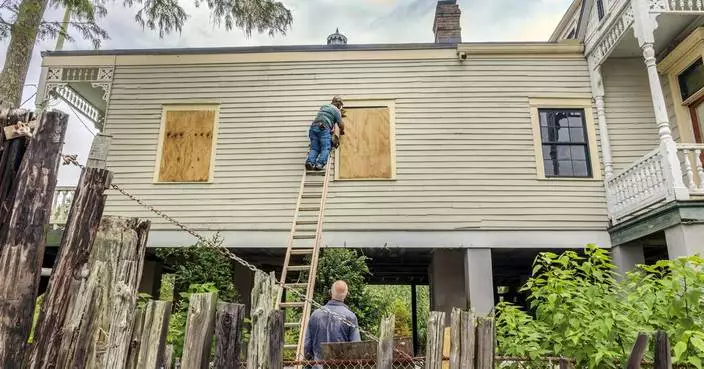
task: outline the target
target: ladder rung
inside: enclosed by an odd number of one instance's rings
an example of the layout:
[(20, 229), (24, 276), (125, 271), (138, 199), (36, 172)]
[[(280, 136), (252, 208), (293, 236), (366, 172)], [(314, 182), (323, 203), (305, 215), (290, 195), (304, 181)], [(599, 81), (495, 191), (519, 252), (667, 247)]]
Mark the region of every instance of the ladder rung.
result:
[(312, 199), (310, 198), (318, 199), (320, 198), (322, 194), (305, 194), (301, 196), (303, 197), (301, 198), (308, 199)]
[(306, 182), (305, 185), (306, 186), (320, 187), (324, 185), (324, 183), (322, 182)]
[(297, 222), (296, 220), (296, 225), (317, 225), (317, 220), (298, 220)]
[(320, 209), (319, 205), (314, 207), (301, 207), (300, 206), (299, 211), (319, 211)]
[(296, 234), (292, 237), (295, 239), (315, 239), (316, 234)]
[(285, 350), (295, 350), (299, 347), (295, 344), (285, 344), (284, 347)]
[(314, 250), (312, 249), (307, 248), (305, 249), (291, 249), (291, 255), (307, 255), (312, 254)]
[(287, 328), (300, 328), (300, 322), (286, 322), (285, 324), (284, 322), (284, 327)]
[(284, 302), (280, 303), (280, 305), (281, 308), (303, 308), (305, 305), (305, 303), (303, 302)]
[(285, 289), (286, 288), (307, 288), (307, 283), (288, 283), (284, 284)]
[(326, 171), (307, 171), (306, 174), (310, 176), (324, 176), (325, 172)]
[(310, 265), (304, 265), (302, 266), (289, 266), (286, 268), (290, 271), (307, 271), (311, 269)]

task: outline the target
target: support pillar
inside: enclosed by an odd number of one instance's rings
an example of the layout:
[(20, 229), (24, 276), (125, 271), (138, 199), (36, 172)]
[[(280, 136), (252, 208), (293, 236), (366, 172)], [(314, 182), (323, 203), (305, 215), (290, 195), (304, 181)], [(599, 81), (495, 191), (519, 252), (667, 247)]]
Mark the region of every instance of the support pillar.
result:
[(616, 272), (621, 276), (625, 275), (625, 273), (633, 270), (637, 265), (641, 265), (645, 263), (645, 258), (643, 246), (638, 243), (630, 243), (612, 247), (611, 251), (613, 262), (617, 268)]
[(418, 332), (417, 299), (417, 287), (414, 283), (411, 287), (411, 312), (412, 328), (413, 350), (413, 355), (418, 356), (420, 344)]
[(613, 175), (613, 163), (612, 154), (605, 112), (604, 95), (604, 88), (600, 65), (596, 65), (594, 66), (590, 66), (590, 78), (592, 86), (592, 91), (593, 97), (596, 107), (597, 117), (602, 155), (602, 158), (604, 166), (604, 172), (606, 180), (610, 179)]
[(161, 280), (163, 272), (163, 262), (155, 260), (145, 260), (141, 279), (139, 287), (139, 292), (146, 293), (150, 295), (155, 300), (159, 299), (161, 284)]
[(704, 257), (704, 228), (704, 224), (679, 224), (665, 230), (665, 235), (669, 258), (671, 259), (698, 254)]
[(494, 309), (494, 303), (495, 287), (493, 281), (492, 258), (491, 249), (487, 248), (471, 248), (466, 250), (465, 265), (465, 285), (467, 289), (467, 294), (471, 308), (478, 314), (488, 314)]
[(457, 308), (466, 309), (468, 300), (465, 284), (464, 260), (465, 250), (461, 249), (435, 249), (432, 260), (430, 270), (430, 280), (431, 310), (438, 311), (446, 313), (446, 322), (448, 322), (453, 308)]

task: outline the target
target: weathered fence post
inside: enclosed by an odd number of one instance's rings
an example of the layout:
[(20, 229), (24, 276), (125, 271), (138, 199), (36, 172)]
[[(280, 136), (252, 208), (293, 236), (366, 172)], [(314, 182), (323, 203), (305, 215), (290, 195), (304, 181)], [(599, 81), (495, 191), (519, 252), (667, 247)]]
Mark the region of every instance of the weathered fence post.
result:
[(461, 356), (462, 334), (462, 324), (461, 317), (462, 311), (457, 308), (453, 308), (451, 315), (451, 326), (450, 359), (450, 369), (460, 369)]
[(142, 369), (159, 369), (159, 364), (162, 362), (165, 345), (166, 335), (168, 331), (168, 323), (171, 311), (171, 302), (167, 301), (156, 301), (150, 300), (145, 309), (144, 320), (142, 331), (140, 350), (137, 363), (137, 368)]
[(380, 332), (377, 353), (377, 369), (392, 369), (393, 363), (393, 353), (395, 325), (395, 315), (390, 315), (390, 316), (383, 318), (380, 324)]
[(641, 363), (643, 359), (646, 350), (648, 346), (648, 335), (640, 332), (634, 345), (630, 356), (627, 363), (627, 369), (636, 369), (641, 368)]
[(250, 337), (247, 354), (247, 369), (258, 369), (267, 368), (269, 357), (269, 334), (268, 318), (274, 307), (274, 303), (275, 299), (278, 295), (278, 288), (275, 282), (274, 274), (269, 275), (265, 273), (256, 271), (254, 281), (254, 286), (252, 290), (251, 319), (251, 328)]
[(189, 298), (189, 306), (186, 327), (186, 335), (184, 341), (182, 363), (182, 369), (206, 369), (208, 366), (210, 352), (214, 330), (216, 309), (217, 305), (217, 293), (194, 293)]
[(473, 313), (469, 311), (462, 311), (460, 318), (461, 335), (460, 362), (460, 369), (474, 369), (475, 353), (475, 322)]
[(28, 145), (18, 172), (9, 220), (0, 227), (0, 368), (9, 369), (21, 367), (33, 319), (34, 306), (45, 248), (45, 230), (49, 220), (54, 192), (56, 185), (59, 160), (69, 116), (60, 112), (47, 112), (42, 117), (35, 136)]
[(670, 346), (668, 337), (665, 331), (657, 331), (655, 337), (655, 346), (654, 365), (654, 369), (672, 369), (671, 356)]
[(12, 207), (12, 203), (15, 195), (17, 176), (28, 144), (31, 140), (26, 137), (19, 137), (7, 141), (3, 132), (5, 127), (17, 124), (18, 122), (27, 123), (34, 118), (31, 113), (23, 109), (3, 109), (0, 113), (0, 226), (4, 224), (8, 221)]
[(477, 342), (476, 365), (476, 369), (490, 369), (494, 367), (494, 322), (492, 317), (477, 317), (477, 325), (476, 338)]
[(217, 307), (215, 335), (216, 335), (216, 352), (214, 368), (219, 369), (239, 368), (243, 322), (245, 314), (245, 305), (241, 304), (226, 303), (220, 302)]
[(173, 345), (167, 344), (164, 351), (163, 366), (164, 369), (171, 369), (173, 364)]
[(284, 332), (284, 312), (280, 310), (274, 310), (270, 312), (267, 321), (267, 328), (269, 332), (268, 361), (268, 369), (283, 369)]
[(445, 320), (445, 313), (433, 311), (430, 314), (427, 324), (427, 335), (426, 354), (425, 369), (440, 369), (442, 364), (442, 352), (444, 329), (443, 325)]
[(560, 358), (559, 361), (559, 369), (569, 369), (569, 364), (568, 360), (564, 358)]
[(138, 362), (139, 354), (141, 350), (141, 339), (144, 325), (145, 311), (145, 307), (141, 307), (136, 310), (133, 325), (128, 354), (128, 358), (126, 362), (125, 369), (136, 369)]
[(54, 267), (45, 297), (41, 308), (34, 335), (34, 344), (27, 356), (27, 368), (46, 368), (55, 365), (60, 347), (64, 334), (66, 320), (70, 313), (69, 309), (71, 300), (78, 295), (80, 288), (89, 274), (89, 259), (102, 214), (105, 202), (104, 190), (109, 186), (112, 176), (109, 171), (100, 169), (88, 168), (83, 170), (74, 198), (61, 242), (57, 261)]

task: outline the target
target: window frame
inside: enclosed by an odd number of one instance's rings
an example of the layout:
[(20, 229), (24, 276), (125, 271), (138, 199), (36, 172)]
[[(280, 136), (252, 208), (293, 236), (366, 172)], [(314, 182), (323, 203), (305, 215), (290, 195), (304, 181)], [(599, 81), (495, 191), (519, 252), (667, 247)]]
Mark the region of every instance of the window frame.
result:
[[(334, 181), (397, 181), (396, 150), (395, 99), (345, 99), (343, 108), (387, 108), (389, 112), (389, 140), (390, 154), (391, 178), (340, 178), (340, 168), (339, 164), (340, 152), (340, 147), (335, 149), (334, 174)], [(341, 145), (345, 144), (343, 139)]]
[[(191, 185), (208, 184), (212, 184), (214, 180), (214, 175), (220, 115), (220, 104), (216, 103), (197, 103), (189, 104), (174, 103), (172, 104), (163, 104), (161, 115), (157, 149), (155, 157), (153, 180), (153, 184), (165, 185), (172, 184), (187, 184)], [(208, 177), (208, 181), (162, 181), (159, 179), (165, 138), (167, 112), (172, 111), (214, 111), (213, 130), (211, 150), (211, 159), (209, 164)]]
[[(593, 112), (594, 107), (591, 99), (571, 99), (549, 98), (530, 98), (529, 103), (535, 154), (536, 174), (538, 180), (555, 181), (598, 181), (602, 180), (602, 176), (601, 167), (599, 159), (599, 148), (597, 144), (596, 129)], [(544, 164), (543, 149), (543, 141), (540, 128), (540, 121), (539, 112), (542, 109), (558, 110), (562, 109), (569, 110), (583, 109), (583, 121), (585, 133), (585, 142), (587, 149), (587, 163), (591, 176), (586, 177), (578, 176), (546, 176)]]
[(604, 4), (603, 0), (596, 0), (597, 13), (597, 17), (599, 21), (603, 20), (606, 14), (605, 11)]

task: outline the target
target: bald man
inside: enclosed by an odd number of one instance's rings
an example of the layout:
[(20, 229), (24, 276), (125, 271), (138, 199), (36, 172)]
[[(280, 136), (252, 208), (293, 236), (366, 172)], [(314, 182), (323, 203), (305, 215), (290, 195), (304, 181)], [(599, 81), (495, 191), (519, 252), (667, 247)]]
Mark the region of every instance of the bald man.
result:
[[(322, 354), (321, 343), (349, 342), (356, 342), (361, 340), (360, 333), (357, 326), (358, 322), (356, 316), (344, 303), (348, 293), (348, 287), (345, 281), (336, 281), (331, 288), (331, 299), (325, 306), (326, 309), (338, 315), (334, 316), (321, 308), (315, 310), (310, 318), (305, 338), (304, 352), (306, 360), (322, 360)], [(338, 317), (341, 316), (350, 324), (346, 324)]]

